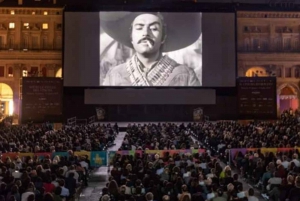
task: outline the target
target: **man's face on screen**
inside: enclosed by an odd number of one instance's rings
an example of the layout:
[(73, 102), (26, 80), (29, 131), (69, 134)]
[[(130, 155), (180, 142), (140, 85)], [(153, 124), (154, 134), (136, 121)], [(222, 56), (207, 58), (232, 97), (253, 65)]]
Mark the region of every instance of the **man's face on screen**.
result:
[(136, 17), (132, 24), (132, 33), (131, 37), (132, 41), (132, 44), (136, 52), (145, 56), (150, 55), (157, 53), (160, 49), (160, 48), (163, 43), (163, 24), (161, 20), (158, 16), (151, 14), (143, 14)]

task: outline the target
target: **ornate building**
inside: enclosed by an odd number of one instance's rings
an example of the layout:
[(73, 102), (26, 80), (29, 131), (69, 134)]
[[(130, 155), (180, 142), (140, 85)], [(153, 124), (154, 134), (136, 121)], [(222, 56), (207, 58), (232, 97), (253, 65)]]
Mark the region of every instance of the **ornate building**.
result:
[(299, 107), (299, 98), (300, 92), (299, 88), (300, 74), (300, 13), (294, 12), (238, 12), (237, 17), (238, 61), (238, 76), (277, 76), (277, 102), (278, 112), (289, 108), (298, 109)]
[(61, 77), (62, 57), (62, 20), (63, 8), (33, 8), (11, 7), (0, 7), (0, 114), (9, 115), (14, 115), (19, 116), (21, 111), (22, 89), (22, 78), (28, 76), (53, 77)]

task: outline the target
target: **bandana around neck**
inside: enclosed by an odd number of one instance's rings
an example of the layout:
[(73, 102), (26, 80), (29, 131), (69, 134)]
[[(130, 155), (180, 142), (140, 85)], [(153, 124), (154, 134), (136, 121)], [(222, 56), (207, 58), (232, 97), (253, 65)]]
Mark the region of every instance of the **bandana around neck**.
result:
[(171, 59), (167, 56), (163, 56), (148, 72), (143, 72), (142, 69), (144, 68), (143, 65), (138, 59), (136, 55), (134, 55), (131, 59), (127, 61), (126, 66), (128, 72), (129, 72), (130, 76), (130, 80), (132, 84), (132, 86), (161, 86), (169, 76), (173, 70), (177, 65), (175, 61)]

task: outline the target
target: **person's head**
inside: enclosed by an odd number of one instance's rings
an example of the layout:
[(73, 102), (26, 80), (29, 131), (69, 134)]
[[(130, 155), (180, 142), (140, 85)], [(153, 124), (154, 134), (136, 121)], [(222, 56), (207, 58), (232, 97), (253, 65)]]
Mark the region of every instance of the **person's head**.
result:
[(101, 201), (110, 201), (110, 199), (109, 195), (104, 195), (103, 197), (102, 195)]
[(250, 196), (254, 196), (254, 189), (252, 188), (251, 187), (248, 191), (248, 195)]
[(148, 13), (143, 14), (139, 15), (133, 20), (131, 27), (131, 42), (133, 46), (133, 47), (138, 54), (148, 57), (154, 55), (156, 55), (161, 49), (164, 43), (166, 38), (165, 27), (162, 16), (158, 14), (157, 15)]
[(27, 199), (27, 201), (35, 201), (35, 195), (34, 194), (30, 194)]
[(59, 186), (63, 187), (65, 185), (65, 181), (62, 179), (61, 178), (58, 182)]
[(152, 193), (150, 192), (145, 195), (147, 196), (145, 196), (147, 201), (149, 201), (153, 200), (154, 197)]
[(54, 198), (52, 194), (50, 193), (46, 193), (43, 198), (43, 201), (54, 201)]
[(219, 188), (217, 191), (218, 196), (221, 197), (223, 196), (223, 189)]
[(63, 189), (59, 186), (55, 188), (54, 193), (56, 195), (61, 195), (62, 190)]
[(163, 201), (170, 201), (170, 197), (168, 195), (164, 195), (162, 198)]

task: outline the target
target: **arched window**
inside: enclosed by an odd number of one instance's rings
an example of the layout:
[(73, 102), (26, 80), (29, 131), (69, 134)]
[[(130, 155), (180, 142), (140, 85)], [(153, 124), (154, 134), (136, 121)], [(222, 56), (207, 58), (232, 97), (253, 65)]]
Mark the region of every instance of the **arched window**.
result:
[(8, 47), (9, 49), (13, 49), (14, 43), (13, 36), (9, 36), (8, 41)]
[(300, 66), (296, 66), (294, 71), (295, 73), (295, 78), (300, 78)]
[(300, 47), (299, 39), (298, 38), (294, 38), (293, 50), (296, 51), (298, 51)]
[(290, 51), (291, 49), (291, 38), (286, 38), (283, 40), (284, 44), (284, 50), (286, 51)]
[(265, 38), (261, 40), (261, 50), (264, 51), (268, 51), (268, 39)]
[(23, 41), (22, 47), (23, 45), (23, 49), (28, 49), (29, 44), (29, 40), (27, 35), (26, 34), (23, 38), (23, 40), (22, 43)]
[(276, 38), (274, 41), (275, 50), (278, 51), (282, 51), (282, 43), (281, 38)]
[(47, 69), (48, 68), (44, 67), (42, 69), (42, 75), (43, 77), (47, 77)]
[(55, 49), (59, 49), (58, 50), (62, 49), (62, 39), (59, 35), (57, 38), (56, 36), (55, 45)]
[(282, 71), (281, 67), (277, 67), (276, 72), (276, 76), (278, 77), (282, 77)]
[(254, 38), (256, 39), (253, 39), (253, 48), (255, 51), (259, 51), (261, 49), (260, 44), (260, 40), (258, 38)]
[(28, 75), (28, 71), (26, 67), (23, 67), (22, 70), (22, 77), (27, 77)]
[(10, 67), (8, 69), (8, 77), (13, 77), (13, 69), (14, 68)]
[(251, 50), (250, 43), (250, 42), (249, 38), (245, 38), (244, 43), (244, 50), (246, 51), (250, 51)]
[(48, 49), (48, 45), (47, 42), (47, 40), (48, 42), (47, 37), (43, 37), (42, 40), (42, 49), (47, 50)]

